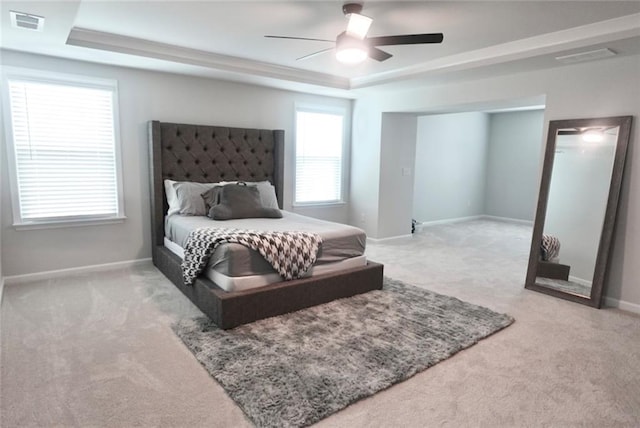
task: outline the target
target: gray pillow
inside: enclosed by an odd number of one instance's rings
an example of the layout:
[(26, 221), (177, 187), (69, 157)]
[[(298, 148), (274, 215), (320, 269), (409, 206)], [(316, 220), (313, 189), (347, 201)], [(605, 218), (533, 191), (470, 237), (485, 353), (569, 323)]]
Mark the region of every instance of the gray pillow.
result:
[(205, 192), (200, 195), (203, 200), (208, 212), (214, 205), (220, 204), (219, 199), (220, 190), (227, 185), (222, 186), (218, 186), (211, 188)]
[(215, 220), (223, 220), (249, 218), (282, 218), (282, 214), (279, 209), (264, 207), (261, 203), (260, 194), (256, 186), (248, 186), (244, 184), (231, 184), (211, 189), (204, 193), (202, 197), (204, 201), (210, 201), (212, 204), (207, 216)]
[[(264, 207), (277, 209), (279, 208), (274, 186), (268, 181), (262, 181), (260, 182), (255, 182), (255, 186), (256, 185), (260, 194), (261, 203)], [(246, 183), (250, 185), (253, 183)]]
[(264, 207), (271, 208), (279, 208), (274, 186), (270, 182), (265, 180), (265, 181), (256, 182), (242, 181), (238, 181), (220, 182), (219, 185), (236, 184), (241, 183), (250, 186), (257, 186), (258, 190), (260, 194), (261, 203)]
[(202, 216), (207, 215), (207, 208), (204, 201), (201, 196), (202, 193), (219, 185), (215, 183), (183, 182), (174, 182), (173, 186), (178, 204), (178, 213), (184, 215), (193, 215)]

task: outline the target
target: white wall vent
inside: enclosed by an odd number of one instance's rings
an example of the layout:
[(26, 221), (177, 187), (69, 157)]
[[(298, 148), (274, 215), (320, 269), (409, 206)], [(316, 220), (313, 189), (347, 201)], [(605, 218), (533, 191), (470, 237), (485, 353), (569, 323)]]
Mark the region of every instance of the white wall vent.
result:
[(607, 58), (617, 54), (613, 50), (606, 48), (595, 50), (590, 51), (567, 55), (555, 57), (557, 61), (567, 64), (571, 64), (579, 62)]
[(14, 11), (10, 11), (10, 15), (11, 21), (13, 27), (35, 31), (42, 31), (44, 24), (44, 17), (39, 16), (21, 12)]

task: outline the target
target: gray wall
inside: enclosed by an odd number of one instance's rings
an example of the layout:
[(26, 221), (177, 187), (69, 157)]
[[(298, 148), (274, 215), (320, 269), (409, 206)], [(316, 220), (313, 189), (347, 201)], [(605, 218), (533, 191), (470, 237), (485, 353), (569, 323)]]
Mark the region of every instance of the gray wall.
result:
[(544, 115), (542, 110), (489, 114), (489, 140), (486, 170), (485, 214), (500, 217), (530, 221), (534, 220), (539, 184), (540, 154), (543, 145)]
[(422, 223), (480, 215), (484, 213), (485, 178), (489, 123), (488, 114), (477, 113), (466, 113), (422, 116), (417, 119), (417, 129), (415, 167), (415, 179), (413, 201), (413, 218)]
[[(393, 195), (377, 195), (380, 189), (378, 172), (373, 172), (376, 159), (382, 164), (386, 161), (370, 151), (380, 151), (382, 113), (405, 112), (479, 111), (478, 106), (508, 100), (545, 99), (545, 136), (549, 119), (587, 118), (626, 115), (634, 115), (636, 120), (640, 120), (640, 85), (637, 80), (640, 73), (640, 56), (630, 56), (547, 69), (442, 85), (419, 87), (420, 82), (416, 80), (416, 87), (402, 91), (386, 91), (359, 98), (354, 105), (353, 149), (352, 158), (356, 163), (360, 157), (374, 161), (352, 170), (352, 180), (350, 214), (352, 219), (363, 213), (367, 218), (376, 217), (380, 208), (379, 202), (383, 197), (386, 203), (393, 203)], [(640, 212), (640, 150), (633, 147), (640, 139), (640, 128), (635, 124), (622, 189), (618, 220), (614, 240), (608, 290), (606, 296), (640, 306), (640, 288), (636, 285), (640, 274)], [(366, 230), (370, 237), (383, 238), (381, 224), (367, 222)], [(412, 205), (407, 205), (404, 209), (411, 215)]]
[(416, 147), (415, 188), (413, 203), (413, 217), (421, 223), (481, 215), (485, 215), (529, 221), (533, 221), (538, 190), (539, 157), (543, 140), (544, 110), (518, 112), (486, 113), (474, 112), (419, 116)]
[(351, 224), (357, 225), (366, 230), (369, 237), (376, 238), (370, 231), (378, 231), (379, 199), (381, 161), (381, 142), (382, 114), (375, 104), (361, 103), (355, 103), (353, 111), (352, 144), (351, 163), (349, 218)]
[(413, 172), (416, 143), (416, 116), (405, 114), (383, 114), (381, 141), (381, 159), (385, 160), (380, 167), (380, 208), (378, 220), (380, 224), (380, 231), (385, 236), (396, 236), (409, 235), (411, 231), (411, 217), (404, 207), (411, 204), (414, 191)]
[[(51, 229), (26, 230), (16, 231), (12, 226), (11, 204), (8, 186), (2, 185), (1, 206), (1, 223), (3, 275), (9, 276), (146, 258), (151, 257), (150, 220), (149, 163), (147, 136), (147, 121), (152, 120), (244, 127), (280, 128), (285, 130), (285, 178), (284, 209), (292, 210), (293, 133), (295, 103), (315, 104), (347, 108), (348, 113), (346, 127), (350, 128), (351, 100), (325, 97), (207, 79), (100, 65), (7, 51), (2, 51), (2, 65), (31, 68), (117, 80), (119, 87), (119, 104), (123, 165), (124, 193), (126, 222), (119, 224)], [(347, 205), (337, 206), (294, 210), (305, 214), (342, 222), (348, 219)], [(1, 182), (7, 184), (6, 161), (3, 161)], [(5, 150), (4, 131), (1, 136), (3, 157)]]
[[(2, 290), (1, 288), (4, 282), (3, 268), (2, 251), (2, 236), (3, 232), (2, 221), (4, 217), (2, 207), (2, 196), (0, 192), (0, 303), (2, 299)], [(0, 145), (0, 190), (6, 188), (6, 184), (4, 176), (6, 151), (4, 145), (4, 135), (0, 135), (0, 142), (3, 142)], [(4, 112), (2, 107), (3, 103), (0, 101), (0, 134), (4, 134), (5, 127), (4, 126)]]

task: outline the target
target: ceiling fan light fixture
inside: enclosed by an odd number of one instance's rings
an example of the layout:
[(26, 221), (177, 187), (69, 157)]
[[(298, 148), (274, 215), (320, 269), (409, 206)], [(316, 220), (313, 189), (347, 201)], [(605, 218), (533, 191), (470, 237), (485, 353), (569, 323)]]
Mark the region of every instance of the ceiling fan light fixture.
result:
[(336, 56), (337, 60), (343, 63), (348, 64), (357, 64), (362, 62), (367, 59), (368, 55), (367, 51), (363, 50), (360, 48), (345, 48), (336, 50)]
[(366, 37), (368, 31), (372, 23), (372, 19), (366, 16), (360, 14), (354, 13), (350, 13), (348, 16), (349, 21), (347, 26), (346, 33), (351, 36), (356, 37), (362, 40)]
[(583, 141), (590, 143), (598, 143), (604, 141), (604, 134), (602, 130), (596, 129), (589, 129), (584, 132), (583, 131), (582, 137)]
[(340, 62), (347, 64), (357, 64), (362, 62), (368, 58), (368, 47), (364, 41), (360, 39), (343, 32), (338, 37), (336, 41), (336, 59)]

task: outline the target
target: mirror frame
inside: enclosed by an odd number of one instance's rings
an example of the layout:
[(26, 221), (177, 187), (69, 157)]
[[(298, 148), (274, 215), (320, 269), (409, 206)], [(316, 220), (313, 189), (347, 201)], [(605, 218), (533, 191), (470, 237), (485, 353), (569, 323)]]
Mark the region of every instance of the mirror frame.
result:
[[(556, 120), (549, 121), (549, 125), (537, 207), (533, 231), (525, 288), (564, 299), (598, 308), (602, 306), (602, 299), (609, 262), (609, 258), (615, 225), (627, 149), (629, 144), (632, 116), (611, 117), (586, 119)], [(590, 296), (588, 297), (559, 290), (536, 283), (536, 274), (545, 220), (556, 145), (556, 137), (559, 130), (568, 128), (597, 127), (603, 126), (619, 127), (617, 142), (606, 209), (596, 258), (595, 267)]]

